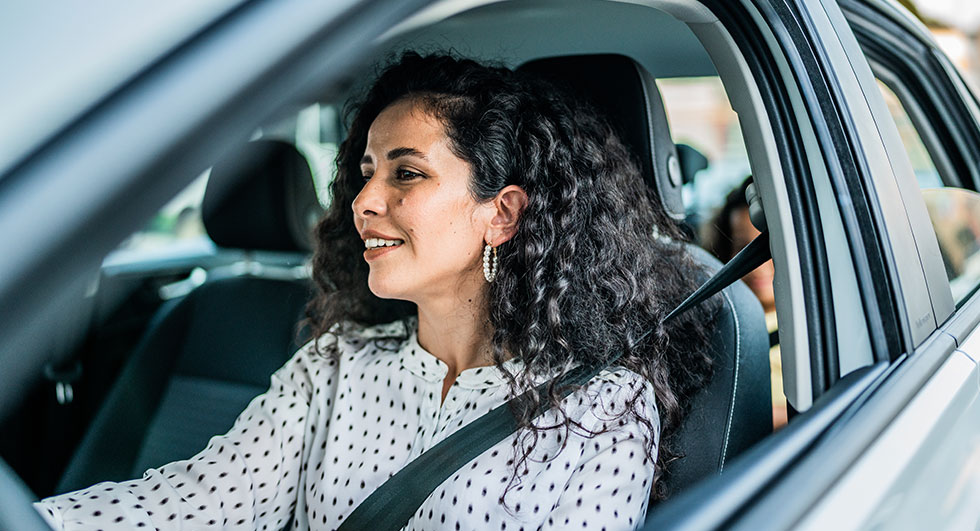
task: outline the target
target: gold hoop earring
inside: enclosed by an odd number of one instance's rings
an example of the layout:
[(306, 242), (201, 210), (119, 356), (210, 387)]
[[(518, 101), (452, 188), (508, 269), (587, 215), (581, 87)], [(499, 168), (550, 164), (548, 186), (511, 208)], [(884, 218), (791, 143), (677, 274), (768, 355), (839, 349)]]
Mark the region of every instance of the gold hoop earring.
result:
[(498, 264), (497, 249), (488, 243), (485, 246), (483, 256), (483, 270), (485, 278), (488, 283), (492, 283), (496, 278), (498, 270)]

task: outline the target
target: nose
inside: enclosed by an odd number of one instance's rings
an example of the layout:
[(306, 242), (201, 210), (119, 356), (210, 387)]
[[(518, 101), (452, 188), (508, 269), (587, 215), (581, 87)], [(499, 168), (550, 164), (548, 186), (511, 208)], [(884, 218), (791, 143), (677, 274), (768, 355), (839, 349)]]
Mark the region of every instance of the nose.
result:
[(361, 190), (352, 203), (352, 209), (356, 219), (382, 215), (386, 214), (386, 199), (380, 177), (372, 177), (366, 182)]

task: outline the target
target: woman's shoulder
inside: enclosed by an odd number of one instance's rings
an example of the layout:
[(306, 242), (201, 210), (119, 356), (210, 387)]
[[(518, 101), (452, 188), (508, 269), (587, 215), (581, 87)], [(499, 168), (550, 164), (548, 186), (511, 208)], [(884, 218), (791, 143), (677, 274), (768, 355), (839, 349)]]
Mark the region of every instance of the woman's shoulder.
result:
[(651, 381), (635, 371), (619, 366), (613, 366), (603, 370), (589, 381), (586, 387), (590, 391), (603, 396), (619, 399), (636, 396), (649, 401), (649, 406), (656, 410), (654, 387)]
[(605, 424), (613, 421), (628, 420), (638, 421), (641, 417), (659, 429), (659, 416), (653, 384), (646, 378), (640, 374), (624, 367), (614, 366), (604, 370), (594, 377), (581, 389), (569, 397), (568, 404), (577, 410), (572, 416), (587, 424)]
[(338, 323), (326, 333), (302, 346), (286, 364), (277, 371), (273, 377), (274, 385), (277, 380), (287, 382), (301, 390), (308, 390), (315, 387), (314, 382), (331, 381), (333, 375), (348, 376), (351, 370), (355, 370), (359, 360), (372, 355), (394, 355), (409, 338), (412, 330), (411, 322), (395, 321), (395, 322), (373, 325), (366, 325), (350, 322)]
[(413, 330), (414, 323), (412, 319), (404, 319), (387, 323), (367, 325), (350, 321), (344, 321), (333, 326), (328, 332), (309, 342), (301, 348), (301, 352), (306, 352), (311, 356), (321, 356), (335, 359), (339, 357), (343, 358), (364, 351), (367, 345), (379, 346), (384, 350), (399, 346), (408, 340)]

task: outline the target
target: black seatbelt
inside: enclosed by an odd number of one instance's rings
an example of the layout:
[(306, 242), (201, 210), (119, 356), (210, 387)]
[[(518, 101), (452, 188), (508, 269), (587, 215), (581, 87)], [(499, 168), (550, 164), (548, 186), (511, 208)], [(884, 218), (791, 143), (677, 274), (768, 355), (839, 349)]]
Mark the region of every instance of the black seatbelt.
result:
[(710, 278), (665, 317), (665, 322), (712, 296), (758, 267), (771, 258), (768, 231), (763, 231), (723, 266)]
[(774, 347), (779, 345), (779, 340), (778, 329), (773, 329), (769, 334), (769, 344), (770, 348)]
[[(358, 506), (339, 527), (337, 531), (386, 530), (395, 531), (404, 527), (429, 495), (450, 476), (470, 461), (515, 432), (518, 426), (510, 408), (519, 401), (526, 400), (527, 393), (537, 393), (541, 404), (547, 404), (546, 395), (549, 381), (495, 408), (422, 453), (391, 477)], [(768, 232), (764, 231), (720, 269), (684, 301), (664, 318), (665, 322), (721, 291), (769, 259)], [(588, 382), (600, 372), (615, 363), (621, 357), (621, 353), (601, 364), (577, 367), (558, 377), (557, 387), (562, 398), (566, 397), (576, 388)], [(648, 330), (635, 341), (639, 343), (652, 331)], [(545, 413), (550, 408), (542, 406), (537, 414)]]

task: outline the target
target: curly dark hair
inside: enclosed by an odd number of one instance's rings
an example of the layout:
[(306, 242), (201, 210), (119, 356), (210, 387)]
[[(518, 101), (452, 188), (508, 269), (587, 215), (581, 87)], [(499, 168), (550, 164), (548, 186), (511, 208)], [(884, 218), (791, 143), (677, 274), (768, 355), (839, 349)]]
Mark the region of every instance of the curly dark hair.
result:
[[(667, 491), (660, 477), (676, 454), (669, 445), (689, 397), (704, 386), (710, 371), (706, 324), (712, 321), (710, 304), (694, 310), (664, 325), (663, 317), (696, 287), (701, 271), (685, 249), (682, 234), (654, 200), (629, 152), (610, 125), (591, 108), (543, 80), (504, 68), (443, 55), (422, 56), (408, 51), (382, 71), (363, 99), (347, 106), (348, 137), (340, 146), (330, 209), (316, 228), (317, 248), (312, 266), (319, 293), (307, 310), (316, 337), (344, 320), (370, 325), (414, 316), (417, 308), (411, 303), (379, 299), (367, 289), (368, 266), (359, 253), (364, 246), (356, 231), (350, 205), (363, 186), (359, 164), (366, 147), (368, 128), (384, 108), (409, 97), (444, 125), (453, 152), (472, 166), (471, 195), (478, 201), (490, 201), (505, 185), (519, 185), (529, 196), (514, 237), (499, 247), (499, 271), (486, 296), (493, 362), (506, 375), (514, 395), (529, 387), (534, 376), (560, 371), (570, 360), (598, 364), (623, 351), (618, 364), (652, 382), (661, 419), (661, 443), (657, 458), (654, 495), (662, 499)], [(533, 397), (514, 410), (522, 435), (514, 470), (516, 479), (542, 429), (582, 427), (561, 412), (559, 390), (551, 386), (548, 399), (564, 423), (544, 428), (531, 424), (539, 405)], [(653, 431), (654, 425), (640, 413), (640, 385), (622, 413)], [(511, 356), (523, 362), (513, 374), (502, 363)], [(655, 443), (650, 437), (648, 457)]]

